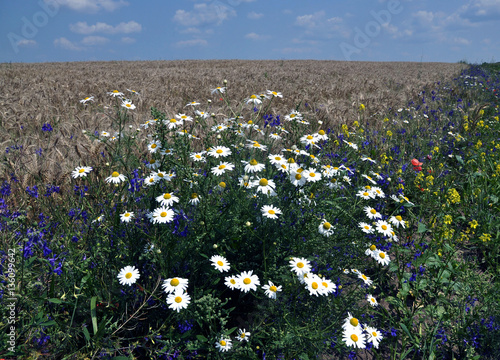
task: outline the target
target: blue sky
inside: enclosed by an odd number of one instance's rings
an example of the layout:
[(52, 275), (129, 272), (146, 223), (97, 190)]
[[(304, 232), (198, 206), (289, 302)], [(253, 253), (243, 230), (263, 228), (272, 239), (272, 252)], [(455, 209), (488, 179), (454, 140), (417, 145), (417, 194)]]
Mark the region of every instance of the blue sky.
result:
[(0, 62), (36, 62), (114, 60), (242, 59), (309, 59), (328, 60), (456, 62), (462, 60), (471, 62), (500, 61), (500, 0), (310, 0), (186, 0), (182, 1), (80, 0), (0, 0)]

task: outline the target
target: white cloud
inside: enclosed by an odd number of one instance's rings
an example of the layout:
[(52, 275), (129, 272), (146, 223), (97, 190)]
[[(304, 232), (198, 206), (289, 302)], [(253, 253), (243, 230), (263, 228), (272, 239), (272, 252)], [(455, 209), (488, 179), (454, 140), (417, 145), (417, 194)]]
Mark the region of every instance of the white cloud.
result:
[(470, 45), (471, 42), (468, 40), (464, 38), (458, 37), (456, 37), (453, 39), (454, 43), (462, 45)]
[(37, 42), (33, 40), (23, 39), (17, 42), (17, 46), (22, 47), (32, 47), (37, 45)]
[(62, 38), (55, 39), (54, 42), (54, 46), (62, 48), (68, 50), (76, 51), (80, 51), (83, 50), (83, 49), (66, 38), (64, 37), (60, 37)]
[(88, 36), (82, 39), (82, 44), (88, 46), (94, 46), (103, 45), (110, 41), (109, 40), (109, 39), (104, 37), (98, 36)]
[(300, 26), (311, 29), (320, 26), (322, 23), (325, 16), (325, 12), (324, 11), (320, 11), (313, 14), (304, 15), (300, 16), (297, 16), (295, 24), (299, 26)]
[(246, 39), (255, 40), (264, 40), (269, 38), (269, 36), (267, 35), (260, 35), (254, 32), (250, 33), (249, 33), (246, 35), (245, 36)]
[(185, 29), (181, 31), (180, 32), (180, 33), (187, 34), (199, 34), (201, 32), (200, 29), (199, 29), (195, 27), (190, 27)]
[(191, 39), (193, 40), (180, 41), (175, 44), (175, 45), (179, 47), (198, 46), (204, 46), (208, 45), (208, 42), (206, 40), (202, 39)]
[(248, 12), (247, 16), (249, 19), (256, 20), (261, 18), (265, 15), (262, 13), (257, 13), (253, 11), (249, 13)]
[(122, 37), (121, 42), (127, 44), (131, 44), (136, 42), (136, 39), (129, 37)]
[(232, 17), (236, 16), (236, 11), (232, 8), (224, 4), (215, 2), (209, 5), (203, 3), (194, 5), (193, 11), (177, 10), (174, 16), (174, 21), (184, 26), (197, 26), (205, 24), (211, 24), (220, 25), (224, 21)]
[[(123, 6), (128, 5), (128, 2), (121, 0), (55, 0), (61, 6), (65, 6), (77, 11), (90, 12), (95, 13), (104, 10), (109, 11), (113, 11)], [(53, 0), (45, 0), (46, 3), (53, 2)]]
[(87, 22), (79, 22), (70, 25), (70, 30), (76, 33), (88, 35), (97, 33), (116, 34), (120, 33), (123, 34), (127, 34), (135, 32), (141, 32), (142, 28), (141, 24), (134, 21), (130, 21), (126, 23), (123, 22), (115, 26), (110, 25), (105, 23), (99, 22), (94, 25), (88, 25)]
[(462, 15), (465, 18), (475, 22), (480, 21), (498, 20), (500, 13), (500, 1), (496, 0), (470, 0), (468, 4), (464, 5), (459, 11)]

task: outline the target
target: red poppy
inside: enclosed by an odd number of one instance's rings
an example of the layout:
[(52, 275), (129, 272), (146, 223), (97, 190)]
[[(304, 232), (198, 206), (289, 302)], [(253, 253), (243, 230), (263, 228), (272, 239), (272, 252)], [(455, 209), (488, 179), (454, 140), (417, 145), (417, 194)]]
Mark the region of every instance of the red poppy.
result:
[(419, 166), (420, 166), (424, 163), (418, 161), (417, 159), (412, 159), (411, 162), (414, 167)]

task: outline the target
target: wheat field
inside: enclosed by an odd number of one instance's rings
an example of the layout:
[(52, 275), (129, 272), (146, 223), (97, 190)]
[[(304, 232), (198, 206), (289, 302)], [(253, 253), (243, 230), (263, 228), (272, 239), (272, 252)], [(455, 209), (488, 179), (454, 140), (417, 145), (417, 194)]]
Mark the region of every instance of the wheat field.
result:
[[(274, 115), (284, 115), (299, 107), (314, 113), (316, 120), (321, 120), (325, 128), (333, 124), (351, 123), (359, 117), (359, 104), (366, 105), (366, 116), (371, 117), (373, 126), (377, 126), (377, 119), (390, 108), (398, 108), (412, 100), (427, 85), (455, 77), (465, 65), (448, 63), (358, 62), (314, 61), (310, 60), (280, 61), (219, 60), (207, 61), (183, 60), (179, 61), (97, 62), (14, 64), (0, 64), (0, 139), (3, 156), (0, 172), (0, 180), (13, 174), (22, 181), (22, 186), (29, 186), (36, 180), (62, 185), (69, 180), (68, 174), (77, 166), (89, 162), (102, 151), (101, 145), (91, 142), (83, 132), (111, 131), (110, 98), (106, 93), (116, 89), (128, 95), (127, 88), (141, 93), (132, 97), (137, 109), (133, 112), (131, 125), (136, 127), (151, 118), (150, 109), (154, 107), (170, 116), (185, 111), (187, 102), (196, 101), (201, 103), (199, 109), (215, 114), (223, 104), (210, 90), (223, 85), (227, 79), (228, 98), (241, 102), (252, 94), (270, 90), (282, 92), (284, 98), (273, 104)], [(94, 105), (83, 105), (78, 101), (89, 96), (95, 96)], [(42, 125), (49, 123), (54, 131), (42, 131)]]

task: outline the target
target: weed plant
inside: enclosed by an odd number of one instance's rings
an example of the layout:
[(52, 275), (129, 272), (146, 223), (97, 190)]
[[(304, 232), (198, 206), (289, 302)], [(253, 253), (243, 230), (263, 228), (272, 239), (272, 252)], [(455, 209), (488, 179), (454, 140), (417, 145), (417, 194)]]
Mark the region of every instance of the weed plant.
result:
[[(357, 119), (327, 129), (312, 109), (299, 103), (286, 114), (276, 115), (272, 110), (286, 94), (261, 88), (241, 101), (232, 97), (231, 83), (219, 84), (204, 103), (190, 102), (173, 115), (151, 107), (151, 117), (138, 128), (132, 125), (138, 93), (109, 92), (108, 105), (95, 105), (89, 97), (79, 104), (113, 118), (113, 127), (85, 134), (105, 149), (96, 162), (74, 164), (70, 185), (38, 183), (24, 189), (15, 170), (1, 183), (2, 289), (1, 351), (4, 357), (70, 359), (89, 358), (112, 359), (346, 359), (494, 359), (500, 351), (498, 289), (500, 223), (498, 219), (500, 186), (498, 74), (473, 65), (451, 82), (422, 90), (417, 100), (379, 116), (369, 116), (363, 103), (357, 110)], [(11, 164), (19, 149), (12, 148), (3, 157), (4, 166)], [(210, 113), (211, 101), (224, 101), (222, 111)], [(9, 322), (11, 298), (15, 298), (15, 323)], [(9, 346), (11, 326), (15, 326), (15, 348)], [(49, 123), (43, 130), (49, 137), (53, 130)]]

